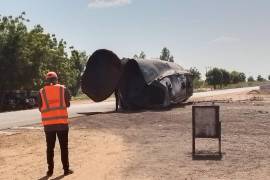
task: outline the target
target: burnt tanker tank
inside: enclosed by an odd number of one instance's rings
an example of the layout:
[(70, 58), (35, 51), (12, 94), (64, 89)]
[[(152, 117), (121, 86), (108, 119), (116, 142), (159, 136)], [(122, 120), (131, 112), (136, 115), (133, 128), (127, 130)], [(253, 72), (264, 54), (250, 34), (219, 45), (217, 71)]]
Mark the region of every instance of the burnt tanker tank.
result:
[(95, 102), (100, 102), (106, 99), (116, 91), (118, 92), (119, 102), (121, 108), (125, 110), (130, 109), (162, 108), (185, 101), (193, 94), (192, 78), (191, 74), (180, 66), (174, 63), (158, 60), (130, 59), (126, 58), (120, 59), (111, 51), (105, 49), (101, 49), (94, 52), (88, 60), (84, 74), (82, 76), (82, 91)]

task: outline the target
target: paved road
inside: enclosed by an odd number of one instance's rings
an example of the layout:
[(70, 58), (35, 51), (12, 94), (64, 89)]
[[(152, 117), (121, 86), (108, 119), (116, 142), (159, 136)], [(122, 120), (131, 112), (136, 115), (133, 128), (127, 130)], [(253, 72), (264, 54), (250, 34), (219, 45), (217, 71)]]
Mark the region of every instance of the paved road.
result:
[(255, 87), (251, 87), (243, 88), (230, 89), (220, 90), (212, 91), (197, 93), (193, 93), (195, 94), (191, 97), (197, 98), (195, 97), (203, 97), (214, 96), (226, 94), (235, 93), (239, 93), (249, 91), (255, 90), (259, 90), (259, 86)]
[[(0, 130), (5, 129), (34, 124), (40, 122), (40, 114), (38, 110), (37, 109), (33, 109), (31, 110), (16, 111), (12, 112), (0, 113)], [(74, 117), (78, 117), (83, 115), (83, 113), (104, 112), (110, 111), (114, 110), (115, 106), (115, 105), (114, 101), (107, 101), (109, 102), (93, 103), (86, 103), (80, 104), (74, 103), (76, 104), (71, 104), (71, 108), (69, 108), (69, 116), (70, 118)], [(244, 88), (232, 89), (224, 90), (212, 91), (208, 92), (194, 93), (193, 97), (203, 97), (219, 95), (227, 94), (231, 93), (248, 91), (255, 90), (259, 89), (259, 87), (254, 87), (250, 88)]]
[[(0, 113), (0, 130), (3, 129), (12, 128), (16, 127), (29, 125), (37, 123), (40, 123), (40, 112), (36, 109), (33, 109), (29, 110), (25, 110), (9, 112), (4, 113)], [(83, 116), (83, 113), (98, 112), (105, 112), (114, 110), (115, 105), (114, 101), (107, 101), (109, 102), (93, 103), (85, 103), (81, 104), (75, 103), (76, 104), (71, 104), (71, 108), (69, 108), (69, 117), (71, 118), (76, 117)]]

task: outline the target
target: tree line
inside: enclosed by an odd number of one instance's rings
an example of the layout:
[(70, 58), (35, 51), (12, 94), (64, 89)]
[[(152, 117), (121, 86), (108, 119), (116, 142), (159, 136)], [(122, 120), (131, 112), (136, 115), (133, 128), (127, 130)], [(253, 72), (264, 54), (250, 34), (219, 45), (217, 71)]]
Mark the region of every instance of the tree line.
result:
[(37, 90), (44, 86), (44, 75), (49, 71), (54, 71), (58, 74), (60, 82), (64, 84), (69, 88), (73, 95), (77, 94), (80, 87), (80, 77), (85, 67), (87, 59), (86, 53), (75, 49), (73, 46), (67, 47), (67, 43), (62, 39), (59, 40), (54, 34), (46, 33), (41, 25), (36, 25), (32, 28), (30, 28), (26, 25), (30, 20), (25, 18), (25, 12), (22, 12), (19, 16), (15, 17), (9, 16), (4, 16), (0, 15), (0, 73), (1, 71), (0, 80), (0, 92), (11, 90)]
[[(253, 76), (246, 77), (245, 73), (241, 72), (235, 71), (230, 72), (224, 69), (215, 67), (207, 72), (206, 73), (206, 80), (207, 84), (212, 85), (214, 88), (215, 90), (218, 86), (221, 88), (230, 84), (235, 84), (243, 82), (254, 82), (255, 80), (253, 77)], [(193, 81), (195, 85), (198, 84), (201, 79), (201, 74), (198, 70), (197, 68), (193, 67), (189, 69), (193, 77)], [(262, 82), (267, 80), (260, 75), (258, 75), (256, 79), (256, 81)], [(268, 77), (268, 80), (270, 80), (270, 74)]]

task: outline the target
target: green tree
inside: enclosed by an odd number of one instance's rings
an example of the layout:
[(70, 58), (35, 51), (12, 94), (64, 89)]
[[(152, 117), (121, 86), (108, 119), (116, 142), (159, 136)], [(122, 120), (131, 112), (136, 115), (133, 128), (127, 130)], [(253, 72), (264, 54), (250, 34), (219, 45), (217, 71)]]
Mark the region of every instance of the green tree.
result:
[(247, 81), (250, 82), (254, 82), (255, 81), (253, 77), (254, 76), (249, 76)]
[[(58, 73), (60, 82), (67, 85), (71, 89), (73, 94), (76, 94), (79, 88), (80, 78), (81, 73), (84, 69), (85, 63), (87, 58), (85, 52), (81, 52), (73, 48), (69, 57), (66, 46), (68, 44), (62, 39), (58, 40), (54, 34), (45, 33), (43, 28), (41, 25), (37, 25), (33, 28), (29, 30), (25, 24), (30, 21), (25, 18), (25, 12), (24, 12), (17, 17), (7, 16), (0, 16), (0, 70), (2, 75), (0, 77), (0, 91), (20, 89), (31, 90), (37, 90), (44, 85), (44, 75), (49, 71), (54, 71)], [(0, 98), (0, 104), (1, 102), (1, 96)]]
[(201, 74), (197, 68), (195, 67), (191, 67), (190, 70), (189, 70), (192, 75), (193, 83), (193, 87), (195, 88), (199, 88), (203, 85), (203, 81), (201, 79)]
[(170, 50), (166, 47), (164, 47), (161, 52), (160, 59), (164, 61), (174, 62), (174, 57), (170, 54)]
[(231, 76), (229, 72), (228, 71), (224, 69), (220, 69), (220, 70), (222, 74), (222, 84), (226, 86), (229, 84), (230, 84), (231, 80)]
[[(31, 64), (28, 59), (24, 55), (22, 48), (24, 47), (25, 37), (27, 33), (27, 28), (24, 24), (25, 20), (23, 17), (23, 13), (19, 16), (14, 18), (11, 16), (4, 16), (0, 18), (0, 65), (1, 63), (0, 69), (1, 73), (0, 80), (0, 90), (9, 90), (15, 88), (19, 89), (23, 86), (25, 81), (24, 79), (28, 79), (24, 72)], [(22, 80), (24, 81), (18, 81), (18, 79)]]
[(268, 80), (270, 80), (270, 74), (268, 77)]
[(231, 73), (231, 79), (232, 83), (237, 84), (235, 83), (244, 82), (246, 81), (246, 77), (245, 73), (241, 72), (233, 71)]
[(239, 83), (240, 81), (239, 74), (240, 73), (236, 71), (232, 71), (231, 74), (231, 80), (233, 84)]
[(240, 82), (246, 82), (246, 77), (245, 73), (241, 72), (239, 74), (239, 78)]
[(73, 80), (70, 86), (70, 89), (72, 93), (72, 95), (76, 96), (80, 88), (80, 84), (81, 76), (84, 71), (88, 56), (87, 58), (87, 56), (85, 52), (80, 52), (77, 50), (72, 50), (71, 53), (70, 62), (71, 60), (71, 65)]
[(200, 80), (201, 78), (201, 74), (197, 68), (195, 67), (191, 67), (190, 70), (189, 70), (192, 75), (193, 80), (197, 79)]
[(260, 75), (257, 76), (257, 81), (262, 82), (266, 80)]
[(139, 55), (136, 54), (132, 57), (135, 59), (145, 59), (146, 57), (146, 53), (145, 55), (144, 51), (141, 51)]
[(206, 80), (209, 85), (213, 85), (214, 87), (215, 90), (217, 85), (218, 85), (222, 86), (222, 74), (221, 70), (217, 68), (213, 68), (213, 69), (208, 71), (206, 75)]
[(174, 62), (174, 56), (170, 56), (169, 61), (170, 62)]

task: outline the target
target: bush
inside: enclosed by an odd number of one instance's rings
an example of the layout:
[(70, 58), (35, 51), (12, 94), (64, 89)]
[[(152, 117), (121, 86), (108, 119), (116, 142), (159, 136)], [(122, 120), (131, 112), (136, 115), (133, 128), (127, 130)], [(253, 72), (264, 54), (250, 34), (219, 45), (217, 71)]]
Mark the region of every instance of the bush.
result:
[(253, 77), (254, 76), (249, 76), (248, 78), (248, 82), (254, 82), (255, 81)]

